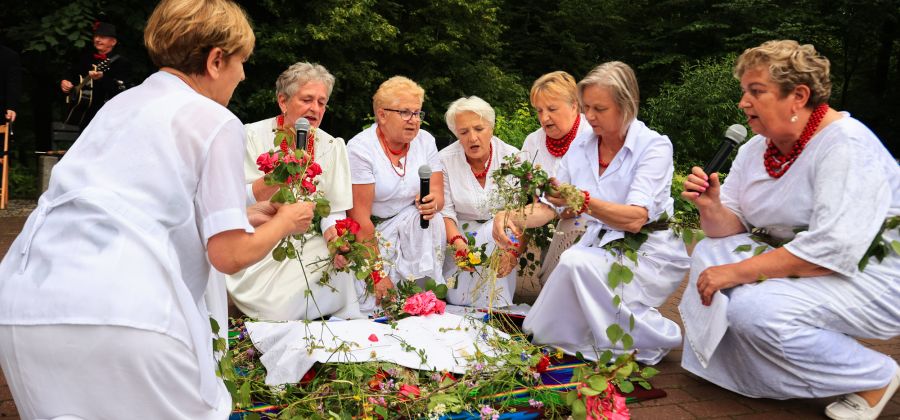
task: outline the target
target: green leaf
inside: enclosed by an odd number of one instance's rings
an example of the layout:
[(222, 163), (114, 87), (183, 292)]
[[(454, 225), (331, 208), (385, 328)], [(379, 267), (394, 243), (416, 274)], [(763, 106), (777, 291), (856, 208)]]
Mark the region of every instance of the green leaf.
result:
[(633, 250), (629, 249), (625, 251), (625, 256), (630, 260), (636, 264), (637, 262), (637, 257), (638, 259), (637, 253)]
[(629, 377), (632, 373), (634, 369), (634, 362), (630, 362), (625, 364), (615, 373), (621, 378), (625, 378)]
[(631, 335), (626, 333), (622, 337), (623, 348), (624, 350), (628, 350), (632, 348), (633, 346), (633, 339)]
[(257, 413), (252, 412), (250, 413), (245, 413), (244, 417), (243, 415), (243, 420), (260, 420), (261, 418), (259, 414)]
[(618, 307), (621, 303), (621, 297), (617, 295), (615, 295), (612, 301), (613, 305), (613, 306)]
[(641, 372), (640, 376), (645, 379), (648, 379), (654, 377), (660, 372), (656, 369), (648, 366), (641, 370)]
[(566, 404), (567, 405), (571, 406), (577, 398), (577, 391), (569, 391), (563, 393)]
[(425, 283), (425, 290), (434, 290), (434, 289), (437, 285), (436, 281), (434, 279), (428, 278)]
[(733, 252), (736, 253), (743, 252), (747, 252), (751, 251), (752, 247), (750, 244), (745, 244), (739, 246), (735, 248)]
[(579, 390), (582, 394), (582, 395), (590, 397), (591, 396), (595, 396), (601, 394), (602, 391), (600, 391), (593, 389), (589, 387), (583, 387)]
[(585, 420), (587, 415), (586, 411), (586, 407), (584, 401), (580, 399), (578, 399), (573, 402), (572, 407), (572, 415), (575, 420)]
[(630, 393), (634, 391), (634, 385), (629, 381), (625, 379), (621, 379), (623, 380), (617, 380), (616, 382), (620, 391), (623, 393)]
[(755, 256), (759, 255), (764, 252), (768, 249), (768, 246), (766, 245), (760, 245), (755, 248), (753, 254)]
[(210, 324), (211, 326), (211, 330), (214, 334), (218, 334), (220, 327), (216, 319), (212, 317), (209, 317)]
[(444, 284), (440, 284), (442, 285), (437, 285), (434, 290), (435, 295), (438, 299), (442, 299), (442, 300), (446, 299), (446, 298), (448, 291), (448, 287)]
[(893, 240), (891, 244), (892, 248), (895, 253), (900, 254), (900, 241)]
[(607, 387), (607, 383), (606, 378), (601, 375), (594, 375), (589, 378), (587, 382), (589, 386), (595, 390), (605, 390)]
[(647, 390), (648, 390), (652, 389), (652, 385), (648, 382), (643, 380), (637, 380), (638, 385)]
[(601, 364), (607, 364), (612, 360), (614, 353), (610, 350), (605, 350), (601, 355), (598, 361)]
[(693, 229), (687, 228), (683, 230), (682, 237), (685, 244), (685, 245), (689, 245), (693, 243)]
[(280, 247), (276, 247), (273, 251), (272, 253), (273, 259), (279, 262), (284, 261), (286, 258), (287, 254), (284, 248)]
[(606, 330), (607, 337), (610, 341), (611, 345), (613, 345), (620, 340), (624, 333), (623, 329), (617, 324), (611, 324)]
[(635, 322), (635, 318), (633, 314), (632, 313), (629, 317), (629, 329), (630, 331), (634, 329)]
[(250, 394), (250, 389), (251, 381), (245, 381), (241, 386), (239, 391), (238, 402), (238, 407), (248, 407), (251, 405)]

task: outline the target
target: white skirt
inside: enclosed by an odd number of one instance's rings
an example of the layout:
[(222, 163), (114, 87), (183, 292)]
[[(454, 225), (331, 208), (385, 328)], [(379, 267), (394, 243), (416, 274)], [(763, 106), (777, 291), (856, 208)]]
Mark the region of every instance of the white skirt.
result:
[[(772, 279), (727, 289), (713, 297), (727, 304), (724, 314), (727, 328), (719, 341), (710, 339), (706, 330), (696, 330), (697, 325), (717, 324), (711, 308), (700, 305), (696, 283), (699, 274), (708, 267), (738, 262), (751, 256), (751, 252), (733, 252), (740, 245), (755, 244), (746, 233), (724, 238), (703, 240), (694, 248), (690, 279), (679, 307), (686, 329), (682, 366), (687, 370), (722, 387), (749, 397), (782, 399), (793, 398), (820, 398), (885, 387), (898, 367), (896, 361), (859, 343), (855, 338), (888, 339), (900, 334), (900, 256), (893, 254), (880, 263), (873, 259), (863, 272), (851, 279), (836, 275), (792, 279), (786, 278)], [(706, 367), (699, 361), (702, 357), (706, 362)], [(899, 239), (895, 235), (888, 240)]]
[[(538, 344), (555, 346), (570, 354), (581, 353), (590, 360), (596, 360), (603, 351), (610, 349), (617, 353), (623, 352), (621, 341), (612, 346), (605, 331), (614, 323), (619, 324), (634, 340), (633, 348), (638, 350), (637, 360), (647, 364), (657, 364), (671, 349), (681, 345), (681, 330), (675, 322), (662, 316), (656, 309), (678, 286), (688, 269), (688, 258), (681, 240), (668, 231), (653, 232), (640, 250), (637, 265), (623, 257), (615, 257), (605, 249), (584, 245), (592, 241), (583, 241), (564, 252), (523, 324), (524, 330), (533, 334), (533, 341)], [(613, 262), (624, 262), (635, 273), (631, 283), (619, 286), (614, 293), (607, 284), (607, 277)], [(612, 300), (617, 293), (622, 299), (622, 306), (614, 306)], [(635, 319), (634, 329), (629, 331), (629, 319), (632, 314)], [(585, 235), (596, 235), (596, 228), (589, 228)]]
[[(445, 256), (444, 269), (444, 277), (448, 279), (453, 276), (457, 277), (455, 287), (448, 290), (447, 300), (450, 304), (483, 308), (497, 308), (512, 305), (513, 295), (516, 285), (516, 271), (515, 267), (507, 276), (498, 278), (483, 267), (479, 267), (473, 272), (459, 271), (452, 254), (455, 249), (451, 246)], [(460, 221), (460, 226), (467, 224), (466, 230), (475, 234), (476, 247), (486, 243), (485, 252), (489, 257), (496, 247), (492, 237), (493, 218), (483, 223), (472, 221)]]
[(127, 327), (83, 325), (42, 325), (38, 326), (0, 326), (0, 363), (20, 415), (24, 419), (57, 419), (115, 420), (132, 418), (201, 420), (227, 419), (231, 411), (231, 397), (221, 380), (214, 378), (218, 384), (217, 406), (211, 409), (200, 396), (198, 378), (200, 374), (195, 353), (181, 342), (161, 333)]

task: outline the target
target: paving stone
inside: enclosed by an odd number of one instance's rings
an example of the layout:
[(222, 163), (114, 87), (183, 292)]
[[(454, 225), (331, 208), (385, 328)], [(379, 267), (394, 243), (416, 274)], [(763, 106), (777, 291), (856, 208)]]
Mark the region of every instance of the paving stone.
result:
[(815, 416), (811, 415), (807, 416), (798, 416), (797, 414), (786, 411), (771, 411), (769, 412), (759, 413), (759, 412), (750, 414), (734, 416), (733, 419), (738, 420), (796, 420), (806, 418), (819, 418), (822, 416)]
[(683, 390), (678, 388), (665, 388), (667, 395), (665, 398), (660, 398), (648, 400), (642, 402), (642, 407), (652, 407), (657, 406), (678, 404), (686, 402), (695, 402), (697, 399)]
[(659, 419), (674, 420), (682, 420), (695, 419), (697, 417), (677, 405), (666, 405), (668, 406), (649, 407), (645, 407), (630, 409), (632, 419), (639, 420), (655, 420)]
[(725, 399), (727, 400), (704, 401), (680, 404), (679, 406), (699, 418), (711, 418), (729, 416), (753, 413), (750, 408), (733, 399)]
[(9, 400), (0, 402), (0, 417), (18, 417), (18, 413), (13, 401)]

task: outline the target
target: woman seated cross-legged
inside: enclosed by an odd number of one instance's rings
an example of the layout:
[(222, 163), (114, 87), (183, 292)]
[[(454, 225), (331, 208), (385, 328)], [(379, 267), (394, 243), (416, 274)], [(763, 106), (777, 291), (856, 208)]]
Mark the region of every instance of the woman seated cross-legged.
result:
[[(423, 112), (424, 90), (412, 80), (401, 76), (394, 76), (381, 84), (372, 99), (376, 123), (353, 137), (348, 144), (351, 171), (353, 206), (348, 212), (348, 216), (360, 224), (358, 240), (370, 242), (376, 239), (376, 229), (380, 235), (376, 252), (385, 263), (386, 278), (379, 278), (374, 287), (374, 300), (368, 299), (362, 305), (364, 312), (374, 309), (372, 302), (378, 302), (397, 281), (431, 279), (444, 284), (442, 269), (445, 235), (443, 217), (436, 217), (444, 205), (442, 169), (434, 137), (420, 128)], [(420, 198), (420, 178), (424, 174), (430, 182), (430, 194)], [(429, 222), (427, 228), (421, 227), (420, 217)]]
[[(346, 147), (342, 139), (331, 136), (320, 127), (335, 79), (322, 65), (300, 62), (289, 67), (276, 79), (276, 98), (282, 115), (246, 125), (247, 140), (244, 169), (245, 178), (257, 200), (267, 200), (279, 189), (278, 185), (266, 186), (256, 159), (274, 148), (275, 130), (282, 128), (292, 128), (299, 118), (306, 118), (313, 129), (308, 139), (306, 151), (321, 168), (317, 189), (323, 191), (331, 207), (331, 215), (322, 219), (319, 232), (307, 236), (300, 248), (300, 241), (295, 241), (300, 259), (289, 258), (277, 262), (270, 254), (259, 262), (238, 273), (227, 277), (226, 285), (233, 302), (247, 316), (265, 320), (286, 320), (313, 319), (328, 315), (332, 315), (347, 319), (360, 317), (355, 279), (348, 273), (331, 271), (327, 284), (319, 284), (325, 272), (321, 261), (330, 258), (327, 243), (338, 237), (335, 227), (337, 221), (346, 217), (346, 210), (352, 206), (350, 170)], [(339, 268), (343, 257), (335, 256), (335, 266)]]
[(833, 419), (875, 419), (900, 385), (900, 370), (896, 360), (858, 342), (856, 338), (889, 339), (900, 334), (900, 257), (889, 246), (900, 238), (900, 231), (887, 220), (900, 221), (900, 168), (878, 138), (861, 122), (828, 106), (830, 93), (829, 62), (811, 46), (791, 41), (771, 41), (745, 51), (738, 59), (734, 70), (744, 92), (738, 104), (756, 135), (741, 147), (722, 186), (716, 173), (708, 174), (696, 166), (686, 180), (683, 197), (696, 203), (707, 238), (694, 248), (689, 284), (679, 307), (686, 329), (682, 364), (686, 369), (722, 387), (747, 396), (779, 399), (842, 396), (825, 411)]
[(495, 112), (489, 104), (476, 95), (454, 101), (449, 107), (445, 116), (448, 127), (456, 136), (458, 140), (439, 152), (443, 166), (445, 207), (442, 212), (445, 222), (449, 248), (444, 265), (444, 277), (456, 276), (456, 286), (450, 288), (447, 298), (450, 304), (483, 307), (503, 307), (511, 304), (516, 284), (515, 267), (517, 263), (517, 254), (513, 251), (506, 251), (501, 254), (500, 266), (494, 277), (484, 268), (460, 270), (454, 255), (461, 255), (465, 261), (472, 251), (467, 241), (466, 232), (474, 236), (476, 248), (486, 244), (485, 253), (490, 256), (496, 246), (490, 235), (493, 223), (489, 201), (490, 195), (495, 186), (491, 175), (500, 165), (504, 157), (518, 153), (517, 149), (494, 136)]
[[(584, 190), (585, 204), (579, 209), (567, 209), (581, 213), (587, 224), (586, 231), (578, 243), (564, 252), (523, 324), (524, 330), (532, 334), (535, 343), (557, 346), (569, 354), (581, 353), (587, 358), (596, 360), (604, 350), (622, 351), (622, 341), (614, 343), (607, 337), (607, 327), (618, 323), (632, 338), (638, 361), (655, 365), (670, 349), (681, 345), (681, 333), (677, 324), (661, 315), (657, 309), (677, 287), (687, 270), (689, 261), (683, 242), (663, 223), (653, 223), (674, 211), (670, 188), (673, 171), (673, 147), (668, 138), (655, 132), (636, 119), (639, 97), (637, 81), (631, 68), (622, 62), (609, 62), (596, 67), (578, 85), (578, 93), (587, 120), (595, 135), (573, 145), (560, 164), (557, 173), (558, 180)], [(534, 211), (499, 213), (495, 216), (493, 235), (500, 246), (513, 246), (506, 231), (518, 234), (523, 228), (537, 226), (552, 219), (556, 215), (549, 205), (534, 204)], [(610, 286), (610, 271), (615, 263), (622, 264), (634, 274), (632, 280)], [(646, 239), (633, 253), (634, 261), (625, 255), (623, 247), (636, 242), (630, 236), (646, 230)], [(566, 204), (561, 198), (549, 196), (547, 200), (557, 206)], [(634, 329), (629, 331), (629, 319), (633, 315)], [(622, 303), (613, 302), (618, 295)]]

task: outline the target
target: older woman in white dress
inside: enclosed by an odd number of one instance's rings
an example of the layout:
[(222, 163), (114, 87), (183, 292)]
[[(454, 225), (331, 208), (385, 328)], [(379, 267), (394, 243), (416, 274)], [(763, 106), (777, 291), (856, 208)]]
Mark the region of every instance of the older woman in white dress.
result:
[(22, 419), (79, 418), (91, 419), (148, 418), (226, 419), (231, 411), (231, 397), (215, 370), (209, 321), (202, 296), (212, 268), (231, 274), (263, 258), (282, 237), (307, 230), (313, 213), (310, 202), (281, 206), (270, 220), (254, 228), (247, 221), (246, 195), (240, 170), (244, 135), (240, 121), (225, 107), (238, 83), (244, 78), (243, 65), (253, 48), (255, 38), (243, 10), (229, 0), (163, 0), (147, 21), (144, 38), (148, 53), (160, 71), (105, 104), (53, 172), (49, 188), (0, 265), (0, 363)]
[[(854, 338), (889, 339), (900, 332), (900, 257), (888, 248), (880, 261), (868, 252), (900, 239), (898, 228), (882, 230), (886, 220), (900, 216), (900, 168), (878, 138), (858, 120), (828, 107), (830, 91), (829, 62), (810, 45), (801, 45), (794, 41), (770, 41), (742, 53), (734, 69), (744, 92), (739, 105), (747, 115), (749, 125), (757, 135), (741, 148), (722, 187), (717, 176), (695, 167), (686, 181), (683, 196), (697, 205), (706, 237), (694, 250), (689, 284), (679, 307), (687, 330), (682, 365), (690, 371), (718, 385), (747, 396), (783, 399), (844, 395), (826, 409), (827, 416), (837, 419), (875, 419), (900, 384), (900, 370), (895, 359), (864, 346)], [(772, 240), (761, 242), (749, 233), (765, 229)]]
[(485, 250), (489, 256), (496, 247), (491, 236), (492, 222), (492, 212), (489, 203), (491, 193), (495, 186), (491, 175), (498, 168), (504, 157), (520, 152), (493, 135), (495, 112), (489, 104), (477, 96), (472, 96), (455, 100), (449, 107), (445, 115), (446, 123), (458, 140), (439, 152), (443, 167), (445, 207), (441, 212), (444, 218), (449, 248), (445, 260), (444, 276), (448, 278), (456, 276), (457, 283), (448, 292), (447, 300), (451, 304), (480, 307), (499, 307), (511, 305), (517, 277), (513, 271), (517, 262), (517, 253), (507, 251), (502, 253), (498, 271), (492, 275), (483, 267), (460, 271), (453, 255), (468, 255), (470, 249), (465, 233), (474, 234), (475, 248), (487, 244)]
[[(247, 143), (244, 164), (244, 176), (257, 200), (267, 200), (278, 190), (278, 185), (266, 186), (256, 162), (259, 156), (273, 149), (274, 131), (282, 127), (293, 127), (298, 118), (306, 118), (313, 129), (307, 143), (307, 151), (322, 168), (322, 173), (318, 178), (317, 190), (323, 191), (331, 206), (331, 214), (323, 219), (319, 231), (307, 236), (302, 248), (297, 240), (299, 259), (289, 258), (279, 262), (270, 255), (252, 266), (227, 278), (227, 288), (236, 306), (247, 316), (264, 320), (286, 320), (313, 319), (328, 315), (344, 318), (361, 318), (353, 276), (348, 273), (330, 271), (328, 284), (318, 284), (324, 273), (324, 260), (330, 259), (327, 243), (337, 237), (335, 222), (346, 217), (346, 210), (352, 207), (352, 197), (349, 162), (343, 139), (335, 138), (320, 128), (335, 79), (322, 65), (300, 62), (291, 66), (280, 75), (275, 84), (277, 102), (282, 115), (246, 125)], [(336, 256), (335, 266), (341, 268), (343, 257)]]
[[(352, 183), (353, 208), (347, 214), (360, 224), (359, 241), (374, 241), (376, 229), (381, 235), (376, 252), (386, 264), (387, 277), (374, 284), (374, 298), (377, 303), (397, 281), (431, 279), (444, 284), (442, 269), (445, 235), (443, 217), (436, 217), (444, 204), (442, 168), (434, 137), (420, 128), (423, 112), (424, 90), (412, 80), (402, 76), (394, 76), (380, 85), (373, 98), (373, 107), (376, 123), (353, 137), (348, 144)], [(420, 198), (420, 178), (423, 174), (430, 182), (430, 194)], [(420, 217), (429, 222), (427, 228), (421, 227)], [(370, 301), (363, 305), (365, 310), (370, 309)], [(422, 169), (431, 173), (421, 174)]]
[[(609, 326), (617, 323), (632, 336), (638, 360), (655, 365), (670, 349), (681, 345), (681, 333), (677, 324), (661, 315), (657, 309), (677, 287), (687, 270), (689, 261), (682, 240), (665, 227), (648, 232), (646, 240), (636, 251), (636, 262), (609, 246), (645, 229), (646, 225), (674, 212), (670, 189), (673, 170), (673, 148), (668, 138), (655, 132), (636, 119), (639, 97), (637, 81), (631, 68), (620, 62), (609, 62), (594, 68), (577, 87), (585, 115), (595, 134), (585, 141), (574, 144), (561, 163), (557, 174), (559, 181), (573, 185), (585, 191), (586, 203), (580, 210), (588, 226), (580, 241), (563, 253), (558, 266), (552, 273), (523, 324), (524, 329), (533, 334), (533, 342), (556, 346), (571, 354), (581, 352), (586, 358), (595, 359), (605, 350), (622, 351), (622, 342), (611, 343), (606, 332)], [(533, 213), (512, 213), (507, 217), (495, 216), (494, 237), (502, 246), (509, 246), (506, 228), (517, 234), (524, 227), (539, 225), (554, 217), (555, 213), (547, 205), (537, 204)], [(633, 279), (614, 288), (607, 281), (613, 263), (623, 264), (633, 272)], [(557, 206), (565, 204), (559, 198), (547, 197)], [(629, 319), (634, 316), (634, 329), (629, 331)], [(613, 303), (616, 295), (622, 300), (620, 306)]]

